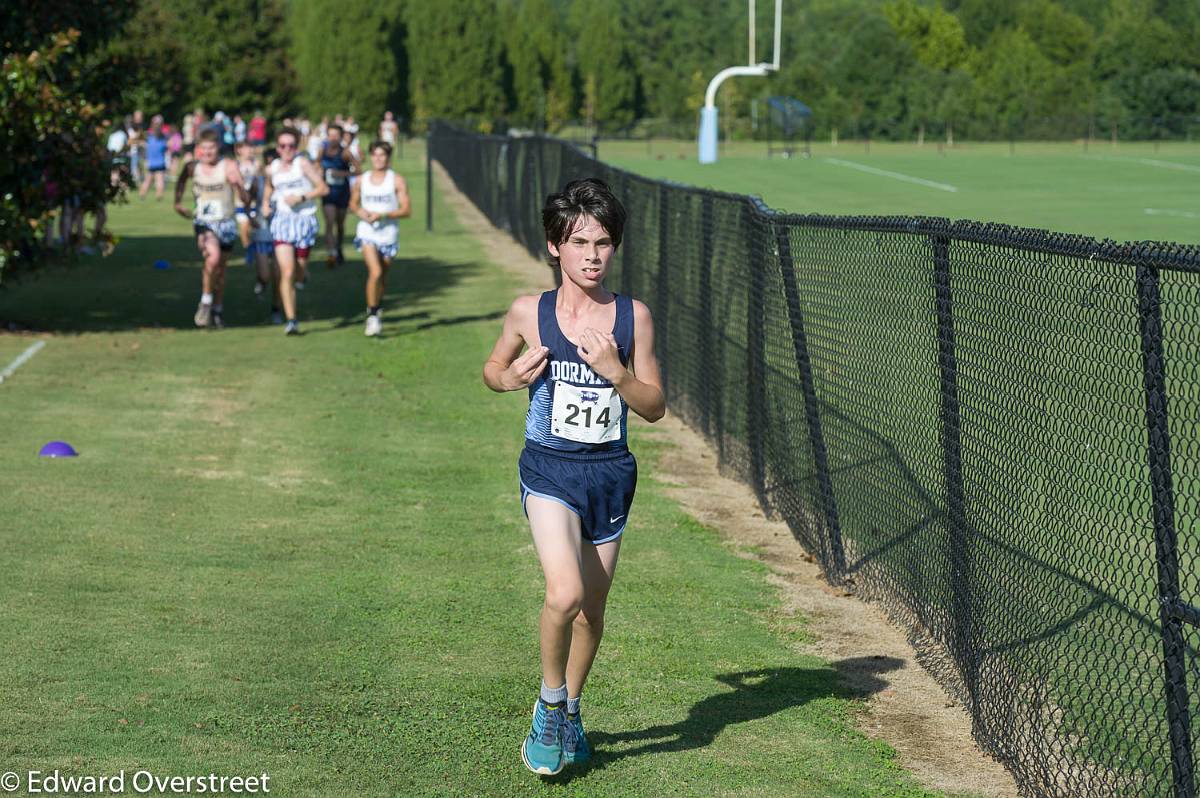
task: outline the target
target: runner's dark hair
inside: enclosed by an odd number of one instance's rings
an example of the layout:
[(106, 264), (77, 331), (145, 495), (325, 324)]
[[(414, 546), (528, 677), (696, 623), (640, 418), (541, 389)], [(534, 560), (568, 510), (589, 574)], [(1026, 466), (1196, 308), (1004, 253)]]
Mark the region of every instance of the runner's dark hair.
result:
[[(603, 181), (595, 178), (585, 178), (568, 182), (561, 191), (548, 196), (542, 210), (542, 218), (547, 242), (554, 244), (556, 248), (566, 242), (577, 229), (583, 216), (592, 216), (612, 238), (614, 249), (620, 246), (627, 215), (625, 208)], [(559, 259), (551, 255), (549, 259), (552, 266), (559, 267)]]

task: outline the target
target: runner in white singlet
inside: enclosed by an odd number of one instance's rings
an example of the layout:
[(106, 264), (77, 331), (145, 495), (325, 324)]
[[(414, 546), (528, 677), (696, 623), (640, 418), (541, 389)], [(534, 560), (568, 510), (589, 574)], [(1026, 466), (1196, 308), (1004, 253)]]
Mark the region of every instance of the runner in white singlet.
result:
[(351, 189), (350, 208), (359, 218), (354, 241), (356, 247), (363, 255), (368, 271), (366, 287), (367, 315), (365, 335), (375, 337), (381, 333), (381, 309), (387, 271), (397, 251), (398, 219), (408, 217), (412, 212), (405, 179), (388, 168), (393, 147), (386, 142), (377, 139), (370, 147), (371, 171), (355, 182)]
[(300, 134), (295, 128), (285, 127), (278, 134), (276, 142), (279, 158), (270, 166), (261, 205), (265, 212), (272, 212), (271, 229), (279, 272), (279, 293), (287, 320), (284, 332), (289, 335), (300, 334), (296, 315), (296, 273), (305, 271), (310, 250), (317, 237), (317, 200), (330, 192), (320, 172), (312, 162), (298, 156)]

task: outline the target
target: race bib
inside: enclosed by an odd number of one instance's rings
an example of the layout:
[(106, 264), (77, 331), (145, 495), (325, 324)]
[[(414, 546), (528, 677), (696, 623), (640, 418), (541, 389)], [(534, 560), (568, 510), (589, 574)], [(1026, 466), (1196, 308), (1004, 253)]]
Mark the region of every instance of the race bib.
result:
[(339, 171), (331, 168), (325, 170), (325, 181), (328, 186), (340, 186), (346, 184), (346, 176), (339, 174), (334, 174)]
[(618, 440), (621, 432), (622, 400), (614, 387), (580, 387), (555, 380), (551, 422), (551, 429), (554, 435), (577, 442), (597, 444)]
[(217, 221), (226, 218), (225, 207), (223, 201), (216, 199), (207, 199), (199, 201), (196, 207), (196, 218), (202, 221)]

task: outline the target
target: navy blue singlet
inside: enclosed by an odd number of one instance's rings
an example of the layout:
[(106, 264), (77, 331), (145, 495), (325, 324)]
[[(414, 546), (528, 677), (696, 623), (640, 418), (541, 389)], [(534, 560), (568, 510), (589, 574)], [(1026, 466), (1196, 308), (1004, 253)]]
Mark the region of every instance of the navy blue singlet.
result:
[[(556, 315), (557, 289), (542, 294), (539, 301), (538, 314), (539, 335), (542, 345), (549, 348), (549, 364), (542, 374), (529, 388), (529, 404), (526, 421), (526, 439), (539, 445), (563, 452), (582, 453), (626, 450), (627, 446), (627, 405), (608, 380), (596, 375), (578, 355), (576, 345), (567, 340), (559, 327)], [(634, 324), (632, 298), (615, 293), (616, 315), (613, 331), (621, 363), (627, 366), (633, 343)], [(557, 419), (554, 414), (556, 387), (560, 384), (577, 387), (566, 391)], [(610, 426), (610, 433), (603, 442), (586, 442), (578, 439), (598, 436), (605, 424)], [(609, 391), (588, 389), (610, 389), (612, 398), (606, 407), (603, 398)], [(619, 402), (619, 437), (614, 423)]]

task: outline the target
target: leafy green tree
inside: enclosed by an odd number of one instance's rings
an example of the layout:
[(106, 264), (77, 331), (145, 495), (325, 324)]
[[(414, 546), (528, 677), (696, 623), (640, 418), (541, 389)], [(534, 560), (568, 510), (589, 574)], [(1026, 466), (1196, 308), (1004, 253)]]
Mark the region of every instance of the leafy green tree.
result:
[(403, 107), (407, 81), (402, 69), (404, 27), (402, 4), (396, 0), (293, 0), (290, 13), (297, 79), (300, 86), (301, 106), (305, 112), (316, 115), (347, 113), (364, 120), (381, 118), (384, 111)]
[(1053, 62), (1066, 67), (1077, 66), (1088, 71), (1093, 56), (1095, 31), (1083, 18), (1063, 8), (1061, 4), (1052, 0), (1025, 0), (1018, 5), (1018, 25), (1027, 32), (1044, 55)]
[(564, 23), (555, 7), (547, 0), (521, 0), (512, 24), (508, 29), (507, 55), (512, 68), (513, 110), (517, 121), (534, 123), (550, 130), (558, 129), (571, 118), (575, 104), (571, 73), (567, 65), (567, 53)]
[(493, 0), (444, 0), (438, 3), (416, 2), (408, 6), (408, 48), (410, 89), (413, 100), (413, 117), (420, 125), (439, 117), (473, 121), (483, 129), (490, 129), (493, 122), (505, 116), (508, 109), (504, 84), (498, 79), (507, 67), (501, 34), (499, 12)]
[(612, 128), (624, 128), (635, 120), (638, 85), (635, 64), (626, 44), (620, 4), (614, 0), (577, 0), (572, 9), (572, 38), (578, 42), (576, 59), (583, 86), (583, 116), (589, 122)]
[(73, 29), (52, 35), (41, 45), (26, 51), (5, 51), (0, 66), (0, 149), (8, 155), (0, 161), (0, 182), (6, 189), (0, 196), (0, 279), (13, 271), (35, 267), (46, 255), (39, 245), (54, 210), (68, 197), (79, 196), (84, 211), (94, 211), (121, 194), (123, 186), (110, 181), (110, 166), (104, 145), (103, 107), (86, 99), (79, 90), (82, 81), (77, 46), (81, 32)]
[(945, 126), (946, 143), (952, 147), (954, 143), (955, 130), (963, 131), (972, 116), (972, 106), (975, 90), (974, 79), (965, 69), (953, 70), (946, 76), (936, 105), (935, 115)]
[(1013, 138), (1022, 136), (1032, 118), (1048, 115), (1053, 111), (1053, 94), (1061, 79), (1053, 65), (1022, 28), (1005, 30), (992, 37), (987, 45), (979, 54), (976, 69), (976, 92), (975, 118), (987, 126), (983, 129), (989, 137)]
[(963, 28), (958, 19), (938, 6), (920, 6), (913, 0), (894, 0), (883, 7), (884, 14), (898, 34), (912, 45), (916, 59), (923, 65), (936, 72), (947, 72), (965, 64), (970, 54)]
[(176, 12), (159, 0), (143, 0), (134, 15), (125, 25), (120, 35), (97, 54), (93, 62), (108, 74), (123, 74), (126, 79), (120, 86), (119, 92), (110, 98), (111, 106), (118, 111), (140, 108), (161, 112), (169, 120), (179, 120), (188, 107), (191, 95), (187, 63), (187, 40), (178, 28)]
[(977, 48), (984, 46), (992, 36), (1002, 32), (1012, 30), (1017, 24), (1017, 3), (1007, 0), (948, 0), (946, 7), (957, 18), (963, 29), (968, 43)]
[[(697, 116), (688, 99), (694, 95), (693, 76), (699, 71), (705, 84), (720, 70), (733, 64), (745, 64), (747, 59), (747, 43), (745, 7), (718, 0), (662, 0), (658, 2), (628, 2), (619, 6), (620, 37), (634, 72), (636, 115), (694, 122)], [(580, 20), (586, 3), (575, 2), (574, 14)], [(759, 60), (769, 57), (769, 51), (759, 48)]]
[[(1155, 14), (1155, 4), (1149, 0), (1112, 0), (1096, 49), (1094, 74), (1109, 104), (1123, 109), (1126, 134), (1138, 137), (1158, 137), (1177, 122), (1163, 117), (1200, 113), (1191, 86), (1200, 72), (1187, 64), (1196, 57), (1189, 52), (1194, 48), (1187, 27), (1174, 27), (1164, 18)], [(1186, 13), (1177, 12), (1176, 16), (1185, 24), (1187, 19)]]
[(183, 0), (169, 0), (171, 9), (177, 16), (178, 31), (187, 42), (187, 70), (191, 101), (210, 109), (222, 109), (231, 114), (263, 109), (271, 119), (297, 111), (295, 75), (287, 51), (287, 33), (281, 0), (208, 0), (204, 3), (194, 3)]

